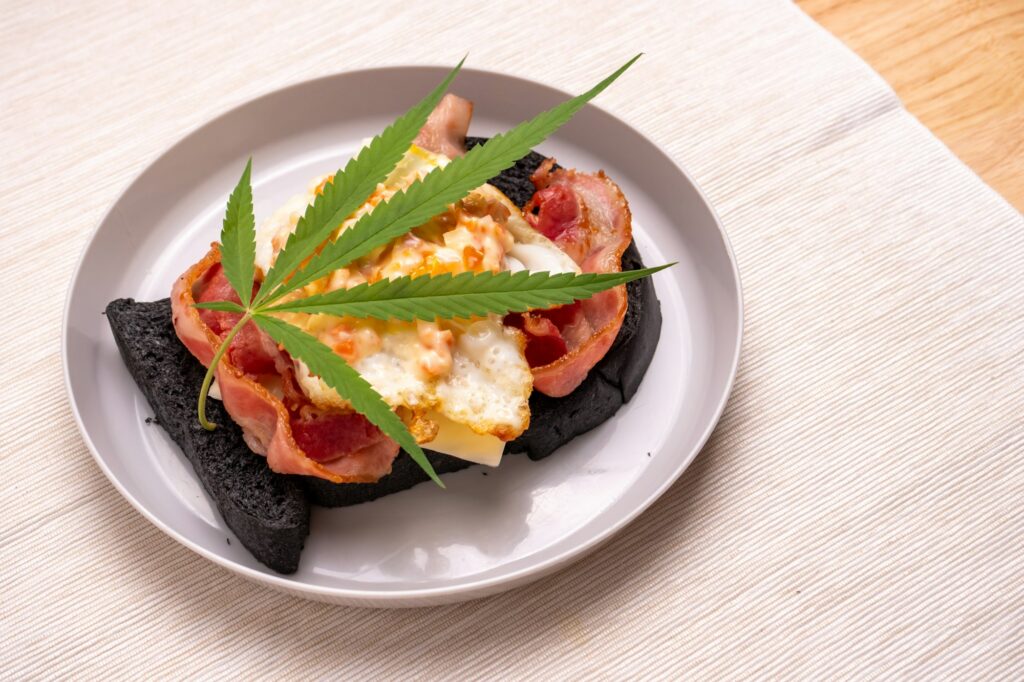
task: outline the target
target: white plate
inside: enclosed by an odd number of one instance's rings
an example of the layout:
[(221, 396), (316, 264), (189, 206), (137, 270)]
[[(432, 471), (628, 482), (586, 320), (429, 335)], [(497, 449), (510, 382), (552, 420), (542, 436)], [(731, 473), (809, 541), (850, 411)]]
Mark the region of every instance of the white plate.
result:
[[(645, 509), (675, 481), (703, 446), (724, 408), (738, 362), (742, 321), (740, 287), (735, 263), (719, 222), (695, 184), (658, 146), (612, 115), (590, 105), (539, 149), (564, 164), (586, 170), (604, 169), (622, 188), (633, 210), (635, 239), (648, 266), (675, 260), (680, 264), (654, 277), (665, 321), (656, 354), (637, 395), (614, 418), (540, 462), (510, 456), (496, 471), (477, 467), (446, 477), (447, 491), (427, 485), (356, 507), (314, 510), (311, 529), (297, 574), (283, 577), (258, 564), (230, 533), (195, 479), (188, 461), (160, 428), (143, 421), (152, 413), (121, 361), (102, 311), (114, 297), (165, 298), (175, 278), (216, 240), (226, 198), (248, 156), (253, 154), (257, 221), (318, 174), (333, 171), (368, 138), (442, 79), (446, 68), (398, 67), (340, 74), (276, 91), (224, 114), (184, 138), (153, 163), (124, 192), (101, 223), (82, 255), (67, 301), (63, 343), (66, 385), (81, 432), (101, 469), (132, 505), (170, 536), (200, 554), (248, 578), (307, 597), (354, 605), (411, 606), (458, 601), (503, 591), (564, 567), (601, 543)], [(565, 99), (567, 94), (527, 80), (467, 68), (451, 90), (476, 102), (471, 134), (485, 136), (504, 130)]]

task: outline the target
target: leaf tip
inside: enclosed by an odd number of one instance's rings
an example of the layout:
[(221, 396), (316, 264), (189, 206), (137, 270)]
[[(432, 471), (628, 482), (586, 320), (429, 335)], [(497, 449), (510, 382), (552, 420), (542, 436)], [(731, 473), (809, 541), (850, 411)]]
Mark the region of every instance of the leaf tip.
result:
[(644, 52), (639, 52), (625, 63), (616, 73), (616, 78), (628, 69), (643, 56)]

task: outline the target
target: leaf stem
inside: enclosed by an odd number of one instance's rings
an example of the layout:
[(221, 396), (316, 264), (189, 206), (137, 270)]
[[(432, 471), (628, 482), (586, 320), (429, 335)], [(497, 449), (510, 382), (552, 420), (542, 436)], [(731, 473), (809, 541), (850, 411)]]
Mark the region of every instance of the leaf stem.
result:
[(251, 312), (246, 312), (236, 325), (231, 329), (216, 352), (208, 368), (201, 389), (198, 404), (198, 416), (200, 424), (208, 431), (214, 430), (218, 426), (206, 418), (206, 401), (216, 368), (235, 336), (240, 330), (251, 318)]

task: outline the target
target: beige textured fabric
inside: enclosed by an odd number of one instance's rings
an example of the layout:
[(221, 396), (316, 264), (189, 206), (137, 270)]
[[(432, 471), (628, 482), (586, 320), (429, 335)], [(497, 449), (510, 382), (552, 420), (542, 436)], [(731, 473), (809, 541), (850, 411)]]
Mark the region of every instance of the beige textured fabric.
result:
[[(906, 674), (913, 677), (1024, 676), (1024, 221), (913, 119), (875, 73), (792, 6), (778, 3), (661, 2), (646, 3), (402, 3), (343, 10), (315, 1), (289, 9), (256, 3), (158, 3), (146, 10), (106, 3), (5, 2), (0, 25), (1, 264), (6, 288), (0, 421), (0, 676), (385, 677), (718, 677)], [(406, 611), (353, 610), (293, 599), (247, 582), (177, 546), (133, 510), (101, 475), (75, 430), (60, 376), (59, 327), (66, 286), (88, 234), (128, 181), (169, 144), (220, 111), (286, 84), (348, 68), (404, 62), (453, 63), (468, 47), (473, 66), (498, 68), (577, 91), (639, 49), (647, 56), (599, 101), (661, 143), (696, 177), (718, 209), (735, 248), (745, 287), (747, 334), (734, 396), (710, 444), (680, 482), (615, 540), (568, 570), (514, 593), (451, 607)]]

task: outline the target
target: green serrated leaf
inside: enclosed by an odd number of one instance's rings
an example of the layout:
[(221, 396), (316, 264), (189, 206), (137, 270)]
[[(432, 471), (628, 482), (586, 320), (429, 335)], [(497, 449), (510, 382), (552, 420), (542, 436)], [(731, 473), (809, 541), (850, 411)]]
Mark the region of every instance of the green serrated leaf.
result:
[(255, 253), (255, 224), (251, 180), (252, 159), (250, 157), (241, 177), (228, 200), (221, 235), (221, 261), (226, 278), (238, 295), (244, 306), (248, 306), (252, 296)]
[(641, 56), (637, 55), (592, 89), (549, 110), (503, 134), (497, 135), (442, 168), (435, 169), (418, 182), (376, 207), (326, 246), (270, 297), (260, 302), (271, 302), (342, 267), (400, 236), (445, 210), (448, 205), (463, 198), (466, 194), (513, 164), (569, 120), (584, 105), (605, 89)]
[(193, 304), (195, 308), (212, 310), (216, 311), (238, 313), (243, 313), (247, 310), (242, 306), (230, 301), (210, 301), (208, 302), (199, 302)]
[(332, 181), (326, 184), (322, 192), (306, 210), (265, 278), (255, 304), (259, 305), (274, 297), (274, 290), (307, 258), (319, 247), (344, 220), (356, 210), (397, 165), (460, 70), (466, 58), (462, 59), (439, 85), (422, 100), (397, 119), (336, 173)]
[(452, 275), (405, 277), (365, 284), (283, 303), (272, 308), (268, 312), (324, 313), (332, 315), (385, 320), (394, 319), (406, 321), (463, 318), (547, 308), (589, 298), (599, 292), (655, 273), (673, 264), (616, 273), (553, 274), (546, 272), (469, 272)]
[(313, 374), (320, 377), (343, 398), (351, 403), (354, 409), (365, 416), (384, 433), (396, 441), (412, 458), (439, 486), (444, 487), (424, 453), (404, 424), (368, 382), (342, 358), (317, 339), (296, 327), (278, 319), (264, 314), (256, 314), (252, 319), (290, 354), (305, 363)]

